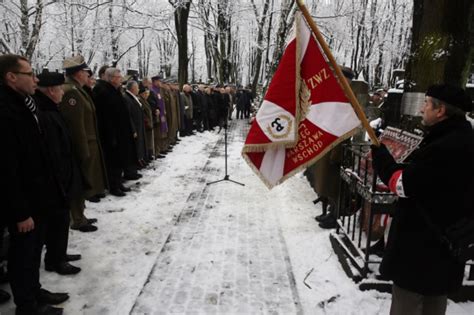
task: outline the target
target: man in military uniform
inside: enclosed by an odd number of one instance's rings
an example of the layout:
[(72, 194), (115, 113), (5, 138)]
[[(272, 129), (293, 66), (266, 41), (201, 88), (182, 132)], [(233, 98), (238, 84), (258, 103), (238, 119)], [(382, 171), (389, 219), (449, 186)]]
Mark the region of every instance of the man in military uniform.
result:
[(51, 293), (41, 288), (39, 271), (41, 256), (41, 231), (44, 218), (49, 214), (51, 209), (55, 208), (64, 203), (64, 196), (54, 179), (54, 175), (51, 168), (51, 162), (44, 142), (43, 131), (35, 102), (32, 98), (38, 81), (27, 58), (16, 55), (7, 54), (0, 56), (0, 140), (6, 149), (0, 155), (0, 172), (2, 176), (0, 183), (0, 197), (2, 204), (1, 219), (5, 221), (8, 225), (10, 236), (10, 246), (8, 256), (8, 274), (16, 308), (16, 314), (62, 314), (62, 309), (49, 306), (49, 304), (60, 304), (69, 298), (67, 293)]
[(93, 225), (94, 220), (89, 220), (84, 216), (85, 203), (85, 199), (95, 196), (104, 192), (107, 184), (102, 150), (100, 146), (98, 133), (95, 107), (93, 101), (87, 93), (82, 88), (86, 83), (89, 76), (88, 67), (81, 55), (64, 60), (64, 67), (66, 74), (66, 81), (64, 87), (64, 96), (59, 108), (71, 132), (74, 151), (77, 160), (84, 180), (87, 187), (84, 196), (71, 200), (71, 228), (83, 232), (89, 232), (96, 231), (97, 227)]

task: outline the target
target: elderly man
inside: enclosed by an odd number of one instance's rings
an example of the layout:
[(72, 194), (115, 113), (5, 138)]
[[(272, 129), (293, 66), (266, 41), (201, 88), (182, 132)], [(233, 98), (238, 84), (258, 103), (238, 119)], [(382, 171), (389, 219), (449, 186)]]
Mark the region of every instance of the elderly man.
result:
[(145, 167), (147, 163), (148, 157), (145, 134), (144, 117), (144, 112), (143, 105), (138, 98), (139, 91), (139, 87), (136, 81), (131, 80), (127, 82), (126, 87), (126, 91), (124, 95), (125, 103), (127, 104), (128, 110), (130, 114), (131, 120), (132, 132), (133, 132), (135, 141), (136, 157), (141, 168)]
[(393, 280), (391, 314), (444, 314), (446, 310), (447, 295), (461, 287), (464, 274), (464, 263), (457, 260), (449, 249), (444, 240), (446, 230), (463, 219), (473, 216), (474, 208), (473, 200), (474, 148), (473, 132), (470, 124), (466, 121), (465, 112), (470, 111), (472, 104), (464, 90), (448, 85), (435, 85), (430, 87), (426, 93), (424, 105), (421, 110), (423, 123), (426, 127), (428, 132), (418, 149), (411, 154), (408, 165), (398, 165), (385, 146), (373, 147), (372, 152), (374, 168), (384, 183), (400, 197), (391, 227), (386, 250), (380, 269), (383, 276)]
[[(131, 190), (122, 184), (122, 173), (127, 179), (134, 180), (139, 178), (136, 172), (136, 160), (134, 140), (130, 119), (130, 115), (122, 94), (121, 89), (122, 75), (119, 69), (110, 67), (105, 71), (104, 82), (94, 88), (93, 93), (99, 114), (99, 124), (102, 132), (100, 136), (105, 156), (109, 181), (109, 192), (113, 195), (119, 197), (125, 196), (125, 192)], [(127, 169), (135, 166), (135, 170), (127, 173)]]
[(71, 133), (75, 156), (82, 174), (87, 189), (82, 197), (71, 200), (71, 228), (83, 232), (94, 232), (98, 228), (92, 224), (97, 221), (94, 219), (87, 219), (84, 214), (85, 204), (85, 200), (103, 193), (107, 183), (104, 163), (102, 151), (98, 138), (98, 132), (96, 110), (93, 101), (89, 95), (82, 87), (89, 81), (88, 67), (81, 55), (69, 58), (64, 61), (64, 67), (66, 74), (66, 79), (64, 87), (64, 97), (60, 104), (59, 109), (65, 120)]
[[(80, 172), (73, 155), (73, 150), (70, 133), (65, 122), (58, 109), (58, 105), (61, 101), (64, 93), (62, 86), (65, 80), (63, 75), (59, 73), (50, 73), (46, 70), (38, 76), (38, 88), (34, 96), (34, 98), (40, 110), (39, 117), (42, 124), (47, 149), (52, 160), (52, 168), (54, 172), (56, 181), (65, 195), (67, 201), (79, 198), (83, 195), (83, 187)], [(68, 261), (80, 259), (80, 255), (67, 255), (68, 237), (69, 231), (70, 217), (69, 204), (64, 204), (59, 207), (50, 209), (51, 211), (44, 221), (45, 242), (47, 250), (45, 257), (45, 269), (63, 275), (68, 275), (80, 273), (81, 269), (68, 263)]]
[(1, 219), (8, 224), (10, 239), (10, 245), (8, 257), (8, 270), (10, 283), (16, 307), (16, 314), (62, 314), (62, 309), (49, 306), (49, 304), (60, 304), (70, 297), (64, 293), (51, 293), (41, 288), (39, 280), (39, 270), (41, 257), (41, 237), (40, 233), (44, 219), (50, 214), (51, 209), (56, 209), (64, 204), (64, 196), (55, 180), (50, 159), (44, 141), (41, 123), (35, 101), (30, 96), (34, 94), (38, 81), (27, 58), (16, 55), (7, 54), (0, 56), (0, 141), (5, 148), (0, 155), (0, 172), (2, 176), (0, 191), (0, 197), (2, 204)]

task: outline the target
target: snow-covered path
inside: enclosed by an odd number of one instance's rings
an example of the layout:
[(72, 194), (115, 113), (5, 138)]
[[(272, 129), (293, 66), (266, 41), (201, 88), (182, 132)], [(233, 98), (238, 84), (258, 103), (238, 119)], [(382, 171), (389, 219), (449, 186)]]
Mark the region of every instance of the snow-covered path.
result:
[[(71, 231), (69, 253), (82, 253), (83, 259), (75, 264), (84, 270), (76, 276), (62, 276), (42, 270), (41, 279), (43, 286), (52, 291), (68, 291), (72, 297), (63, 305), (66, 314), (297, 314), (388, 314), (390, 295), (376, 292), (361, 292), (353, 282), (346, 277), (329, 243), (328, 231), (320, 230), (313, 218), (320, 210), (312, 204), (315, 195), (301, 174), (269, 192), (240, 157), (240, 152), (248, 127), (245, 122), (233, 120), (229, 133), (229, 177), (246, 185), (242, 186), (229, 182), (223, 182), (212, 185), (205, 184), (224, 177), (223, 133), (208, 132), (184, 138), (165, 159), (156, 161), (153, 169), (146, 170), (140, 183), (129, 183), (135, 192), (124, 198), (108, 197), (99, 204), (87, 203), (87, 216), (98, 218), (99, 232), (85, 234)], [(448, 314), (474, 314), (474, 303), (457, 304), (449, 303)], [(13, 314), (13, 303), (0, 306), (0, 314)]]

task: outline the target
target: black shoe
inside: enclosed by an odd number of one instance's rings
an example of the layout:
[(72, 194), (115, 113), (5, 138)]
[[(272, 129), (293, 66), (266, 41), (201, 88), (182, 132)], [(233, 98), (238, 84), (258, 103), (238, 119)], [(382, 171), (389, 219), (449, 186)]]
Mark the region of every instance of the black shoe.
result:
[(110, 190), (110, 194), (114, 196), (121, 197), (126, 196), (126, 195), (123, 191), (118, 188)]
[(97, 223), (98, 219), (94, 218), (87, 218), (87, 222), (88, 224), (92, 224)]
[(87, 199), (88, 201), (94, 203), (98, 203), (100, 202), (100, 198), (96, 195), (94, 196), (93, 196)]
[(331, 229), (336, 228), (336, 220), (332, 215), (325, 219), (325, 220), (320, 222), (319, 225), (321, 228), (326, 229)]
[(66, 293), (53, 293), (48, 291), (44, 289), (40, 289), (37, 299), (38, 304), (46, 304), (53, 305), (60, 304), (64, 302), (69, 299), (69, 295)]
[(6, 303), (6, 302), (10, 300), (11, 296), (9, 293), (5, 291), (0, 289), (0, 304)]
[(160, 154), (156, 156), (156, 159), (162, 159), (166, 157), (165, 155)]
[(328, 215), (329, 216), (331, 215), (328, 213), (324, 214), (323, 212), (323, 214), (316, 216), (315, 219), (317, 222), (321, 222), (327, 219)]
[(131, 190), (132, 189), (124, 186), (125, 185), (120, 185), (119, 188), (122, 192), (130, 192)]
[(77, 261), (81, 259), (83, 257), (79, 254), (66, 254), (65, 259), (65, 261), (69, 262), (73, 261)]
[(46, 271), (55, 272), (61, 275), (73, 275), (79, 273), (81, 270), (81, 268), (72, 265), (67, 262), (62, 262), (57, 265), (58, 266), (45, 265), (45, 269)]
[(95, 226), (91, 224), (86, 224), (79, 227), (71, 227), (71, 229), (80, 231), (81, 232), (93, 232), (98, 230), (99, 229)]
[(106, 197), (106, 194), (104, 193), (100, 193), (95, 196), (101, 199)]

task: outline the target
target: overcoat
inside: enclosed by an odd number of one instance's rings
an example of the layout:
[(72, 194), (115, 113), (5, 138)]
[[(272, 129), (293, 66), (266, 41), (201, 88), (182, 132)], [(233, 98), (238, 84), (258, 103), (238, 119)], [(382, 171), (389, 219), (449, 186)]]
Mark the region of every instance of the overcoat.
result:
[(120, 168), (125, 168), (136, 163), (137, 159), (135, 146), (131, 124), (130, 114), (121, 91), (109, 83), (104, 81), (100, 84), (95, 86), (93, 90), (94, 100), (97, 106), (101, 135), (100, 139), (104, 150), (106, 161), (109, 167)]
[(151, 106), (146, 99), (141, 96), (138, 97), (143, 106), (144, 118), (145, 137), (147, 150), (150, 152), (154, 152), (154, 121), (153, 112)]
[(21, 95), (6, 85), (0, 85), (0, 140), (5, 149), (0, 156), (0, 173), (2, 177), (0, 184), (0, 200), (2, 200), (2, 210), (0, 214), (1, 222), (12, 224), (24, 221), (30, 217), (37, 218), (49, 213), (53, 209), (60, 209), (64, 207), (65, 197), (56, 180), (44, 140), (43, 129), (25, 104), (25, 97)]
[(63, 117), (60, 113), (57, 105), (47, 96), (38, 90), (34, 96), (39, 109), (39, 116), (43, 130), (47, 149), (52, 162), (52, 168), (54, 172), (62, 190), (69, 201), (75, 199), (83, 197), (84, 191), (83, 183), (80, 171), (73, 152), (71, 134), (67, 125)]
[(461, 219), (473, 215), (474, 209), (473, 197), (474, 193), (474, 139), (471, 125), (462, 117), (460, 118), (450, 118), (434, 125), (420, 145), (408, 158), (407, 166), (397, 165), (403, 169), (402, 178), (405, 198), (399, 198), (390, 231), (386, 250), (380, 269), (382, 274), (394, 281), (398, 287), (424, 295), (445, 295), (456, 290), (461, 286), (464, 273), (464, 264), (456, 262), (432, 226), (436, 226), (441, 232)]
[(85, 199), (103, 192), (107, 185), (107, 180), (102, 149), (99, 140), (96, 111), (94, 103), (88, 94), (82, 88), (78, 82), (71, 78), (67, 78), (63, 87), (65, 93), (59, 107), (59, 109), (65, 120), (71, 133), (74, 153), (78, 162), (85, 184), (88, 188), (85, 192)]
[(137, 137), (135, 141), (136, 152), (138, 160), (142, 160), (146, 159), (147, 155), (145, 132), (143, 106), (138, 99), (138, 98), (133, 96), (128, 90), (124, 95), (124, 98), (128, 108), (131, 118), (131, 122), (132, 132), (136, 133)]

